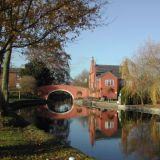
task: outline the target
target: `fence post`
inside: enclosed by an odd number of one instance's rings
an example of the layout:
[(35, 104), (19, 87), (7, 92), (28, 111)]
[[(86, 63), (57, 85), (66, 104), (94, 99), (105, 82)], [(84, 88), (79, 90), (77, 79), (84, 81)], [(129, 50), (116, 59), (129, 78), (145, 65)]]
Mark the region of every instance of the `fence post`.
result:
[(21, 98), (21, 94), (19, 89), (19, 101)]

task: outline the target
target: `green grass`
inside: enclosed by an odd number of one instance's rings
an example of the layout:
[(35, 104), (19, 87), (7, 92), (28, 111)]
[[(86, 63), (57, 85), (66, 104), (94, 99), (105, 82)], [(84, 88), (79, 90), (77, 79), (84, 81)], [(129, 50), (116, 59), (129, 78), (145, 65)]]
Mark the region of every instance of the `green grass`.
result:
[(68, 160), (69, 157), (72, 156), (76, 158), (76, 160), (92, 160), (92, 158), (90, 158), (77, 150), (72, 148), (71, 147), (60, 144), (59, 143), (54, 136), (43, 131), (37, 128), (33, 125), (29, 125), (25, 127), (22, 128), (18, 127), (9, 126), (6, 124), (11, 124), (10, 121), (16, 121), (9, 117), (5, 118), (0, 117), (0, 159), (3, 160), (63, 160)]

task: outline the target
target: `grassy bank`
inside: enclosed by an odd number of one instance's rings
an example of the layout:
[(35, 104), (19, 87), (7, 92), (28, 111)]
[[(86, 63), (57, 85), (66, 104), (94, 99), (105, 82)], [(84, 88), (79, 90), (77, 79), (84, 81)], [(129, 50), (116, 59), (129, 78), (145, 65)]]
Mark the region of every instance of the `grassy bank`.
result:
[(26, 125), (21, 125), (21, 128), (14, 124), (16, 124), (17, 119), (9, 117), (5, 118), (0, 117), (0, 159), (3, 160), (55, 160), (68, 160), (69, 157), (72, 156), (76, 158), (76, 160), (91, 160), (91, 159), (80, 152), (68, 146), (63, 145), (58, 142), (54, 136), (47, 133), (41, 130), (40, 130), (33, 125), (28, 125), (24, 123)]

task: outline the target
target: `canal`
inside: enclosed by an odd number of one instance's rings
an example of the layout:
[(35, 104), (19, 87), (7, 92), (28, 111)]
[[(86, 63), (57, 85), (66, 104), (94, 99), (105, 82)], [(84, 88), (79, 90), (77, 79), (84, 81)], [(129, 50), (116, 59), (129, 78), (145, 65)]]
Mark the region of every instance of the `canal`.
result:
[[(34, 121), (37, 127), (55, 136), (59, 144), (68, 145), (98, 160), (160, 160), (160, 120), (159, 116), (153, 115), (128, 112), (113, 110), (109, 110), (101, 111), (97, 109), (90, 108), (86, 106), (74, 106), (71, 97), (67, 96), (60, 96), (60, 99), (55, 98), (59, 93), (54, 93), (55, 97), (52, 94), (48, 100), (48, 105), (37, 107), (36, 111), (30, 112), (35, 116)], [(26, 112), (20, 111), (20, 115), (27, 116)]]

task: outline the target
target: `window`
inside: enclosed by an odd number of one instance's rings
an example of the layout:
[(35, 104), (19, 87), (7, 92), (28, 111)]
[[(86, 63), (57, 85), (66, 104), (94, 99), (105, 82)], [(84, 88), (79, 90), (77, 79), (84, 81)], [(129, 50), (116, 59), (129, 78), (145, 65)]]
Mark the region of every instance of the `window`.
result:
[(114, 86), (114, 80), (110, 79), (106, 80), (105, 81), (105, 86)]
[(109, 129), (114, 128), (114, 121), (112, 120), (107, 120), (109, 121), (105, 121), (105, 129)]
[(21, 78), (19, 74), (16, 74), (16, 79), (18, 80), (22, 79)]
[(20, 89), (21, 87), (19, 83), (16, 83), (16, 88)]

